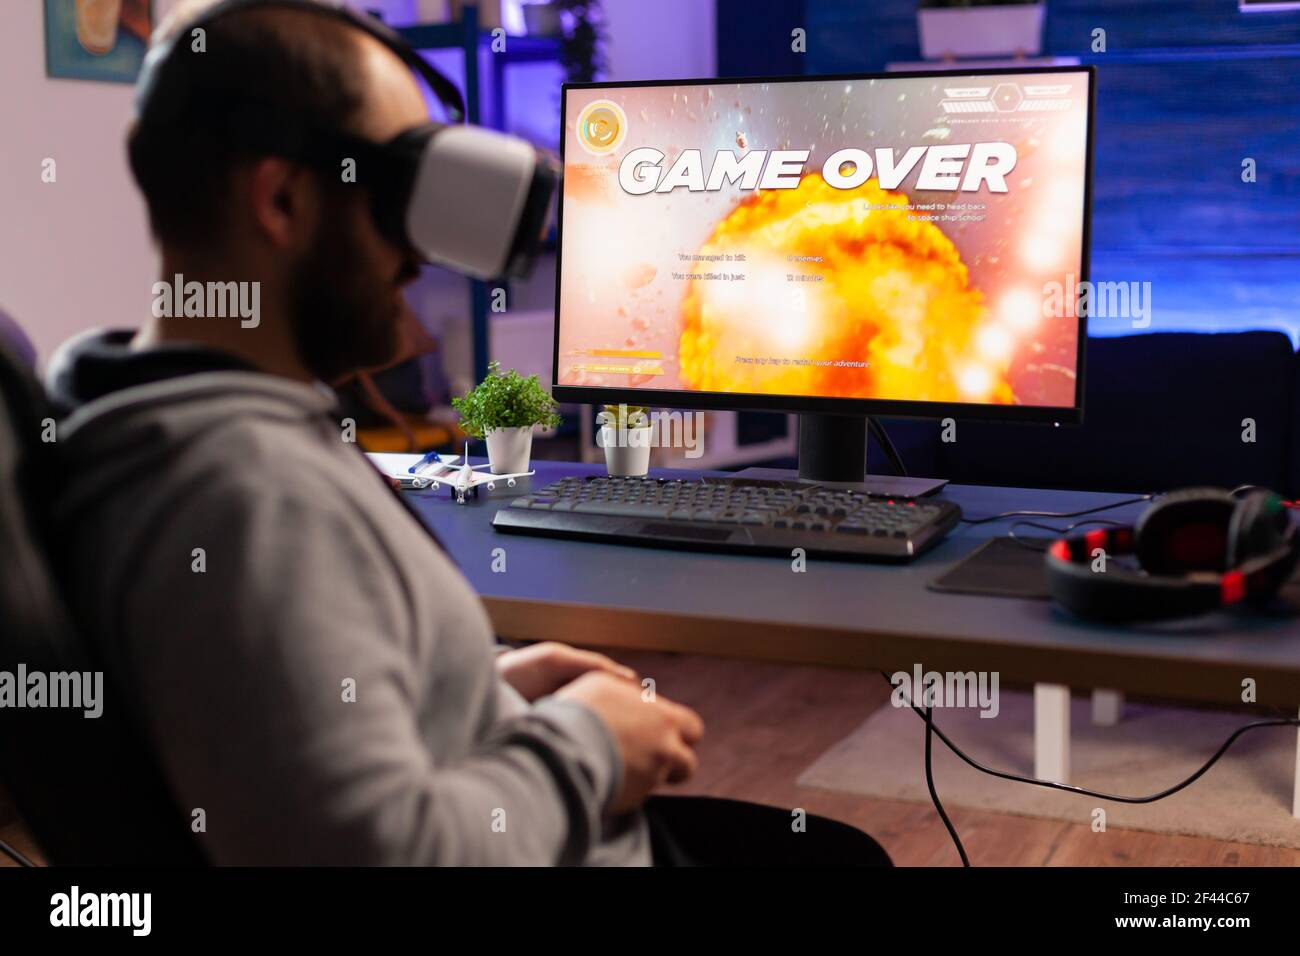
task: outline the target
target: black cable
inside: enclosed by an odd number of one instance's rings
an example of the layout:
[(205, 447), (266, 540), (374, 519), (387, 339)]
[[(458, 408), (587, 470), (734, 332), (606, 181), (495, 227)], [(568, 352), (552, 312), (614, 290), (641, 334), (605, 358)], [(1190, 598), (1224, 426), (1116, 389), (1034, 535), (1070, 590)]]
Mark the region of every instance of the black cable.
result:
[(36, 864), (19, 851), (4, 841), (0, 839), (0, 851), (15, 861), (19, 866), (36, 868)]
[(1052, 532), (1059, 537), (1067, 535), (1079, 528), (1090, 525), (1100, 525), (1121, 526), (1126, 523), (1110, 519), (1086, 519), (1071, 523), (1063, 527), (1057, 527), (1030, 520), (1020, 520), (1012, 523), (1008, 531), (1008, 537), (1026, 549), (1041, 552), (1046, 552), (1051, 543), (1039, 545), (1040, 539), (1028, 540), (1019, 536), (1016, 529), (1025, 526)]
[(882, 447), (899, 477), (908, 477), (908, 473), (900, 454), (884, 428), (876, 418), (868, 416), (867, 421), (869, 432), (879, 443)]
[(961, 522), (973, 525), (977, 525), (1012, 518), (1022, 517), (1029, 518), (1066, 518), (1079, 517), (1123, 506), (1152, 500), (1157, 495), (1153, 493), (1073, 512), (1013, 511), (977, 518), (961, 518)]
[(931, 709), (926, 706), (924, 716), (926, 726), (925, 751), (925, 769), (927, 786), (933, 803), (936, 810), (948, 831), (961, 859), (963, 867), (969, 868), (971, 864), (962, 842), (954, 826), (948, 816), (940, 800), (934, 783), (932, 761), (932, 740), (935, 729)]
[[(957, 756), (971, 767), (993, 777), (1077, 794), (1119, 803), (1144, 804), (1158, 801), (1181, 791), (1204, 775), (1223, 755), (1242, 734), (1254, 729), (1273, 726), (1300, 726), (1300, 718), (1287, 717), (1253, 722), (1242, 726), (1232, 733), (1208, 761), (1190, 776), (1172, 787), (1154, 794), (1138, 797), (1108, 794), (1070, 785), (1035, 779), (986, 767), (963, 752), (933, 722), (933, 717), (909, 700), (908, 705), (927, 724), (927, 781), (930, 785), (932, 799), (948, 827), (960, 854), (965, 860), (965, 852), (956, 834), (939, 804), (929, 771), (930, 735), (935, 735)], [(881, 670), (881, 675), (892, 688), (895, 683)]]

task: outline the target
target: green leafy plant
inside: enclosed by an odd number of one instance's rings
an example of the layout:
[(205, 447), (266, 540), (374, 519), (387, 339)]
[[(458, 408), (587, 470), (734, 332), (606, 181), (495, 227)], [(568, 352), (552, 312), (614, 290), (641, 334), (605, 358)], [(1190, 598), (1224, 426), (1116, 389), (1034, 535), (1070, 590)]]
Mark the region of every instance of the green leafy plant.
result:
[(460, 398), (453, 398), (452, 406), (459, 414), (461, 428), (469, 435), (478, 439), (484, 439), (488, 432), (498, 429), (539, 425), (556, 428), (561, 421), (557, 406), (551, 396), (541, 385), (537, 375), (523, 377), (515, 370), (501, 371), (499, 361), (489, 364), (489, 374), (481, 383)]
[(603, 410), (597, 416), (597, 425), (604, 427), (610, 427), (620, 430), (651, 427), (649, 416), (649, 408), (644, 406), (612, 405), (604, 405)]
[(559, 56), (560, 63), (568, 82), (591, 82), (605, 67), (604, 43), (606, 38), (605, 25), (601, 0), (553, 0), (553, 5), (560, 11), (562, 27)]

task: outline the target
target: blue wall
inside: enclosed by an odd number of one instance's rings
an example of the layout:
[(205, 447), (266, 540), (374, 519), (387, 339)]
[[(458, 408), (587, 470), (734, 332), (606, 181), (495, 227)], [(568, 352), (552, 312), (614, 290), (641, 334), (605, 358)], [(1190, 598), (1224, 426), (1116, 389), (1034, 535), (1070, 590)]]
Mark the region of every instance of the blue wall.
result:
[[(1300, 13), (1241, 15), (1234, 0), (1048, 0), (1045, 53), (1074, 56), (1099, 68), (1093, 222), (1093, 279), (1152, 282), (1153, 317), (1149, 331), (1281, 328), (1300, 342)], [(807, 74), (883, 71), (889, 62), (920, 60), (914, 0), (718, 0), (719, 73), (723, 75)], [(1133, 330), (1124, 320), (1096, 320), (1093, 334), (1123, 334)], [(807, 54), (790, 52), (790, 30), (799, 25), (807, 29)], [(1242, 160), (1248, 156), (1257, 162), (1257, 182), (1242, 183)], [(1107, 53), (1091, 53), (1092, 31), (1106, 30)]]

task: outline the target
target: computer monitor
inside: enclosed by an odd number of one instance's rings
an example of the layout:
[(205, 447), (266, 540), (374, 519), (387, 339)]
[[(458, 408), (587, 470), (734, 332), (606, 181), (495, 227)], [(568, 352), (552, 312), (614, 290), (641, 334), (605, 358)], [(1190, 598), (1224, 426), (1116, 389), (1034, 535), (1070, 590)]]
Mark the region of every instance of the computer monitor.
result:
[(1070, 423), (1081, 421), (1086, 320), (1079, 294), (1087, 281), (1094, 73), (1088, 66), (727, 80), (567, 84), (562, 95), (564, 181), (560, 203), (553, 384), (560, 401), (801, 413), (801, 475), (846, 480), (863, 477), (866, 415)]

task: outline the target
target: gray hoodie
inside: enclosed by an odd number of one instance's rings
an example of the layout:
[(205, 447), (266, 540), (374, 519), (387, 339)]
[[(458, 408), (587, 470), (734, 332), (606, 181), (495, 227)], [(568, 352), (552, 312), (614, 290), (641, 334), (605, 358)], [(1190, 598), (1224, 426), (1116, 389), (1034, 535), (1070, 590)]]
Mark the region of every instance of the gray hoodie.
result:
[(460, 572), (353, 444), (344, 442), (328, 391), (249, 371), (211, 371), (122, 388), (80, 405), (59, 428), (58, 445), (68, 483), (58, 515), (68, 580), (79, 582), (74, 601), (158, 755), (174, 794), (211, 860), (223, 864), (500, 864), (649, 863), (649, 840), (639, 813), (613, 822), (602, 811), (620, 783), (621, 760), (606, 726), (592, 711), (574, 702), (549, 697), (530, 705), (495, 674), (493, 634), (481, 604)]

